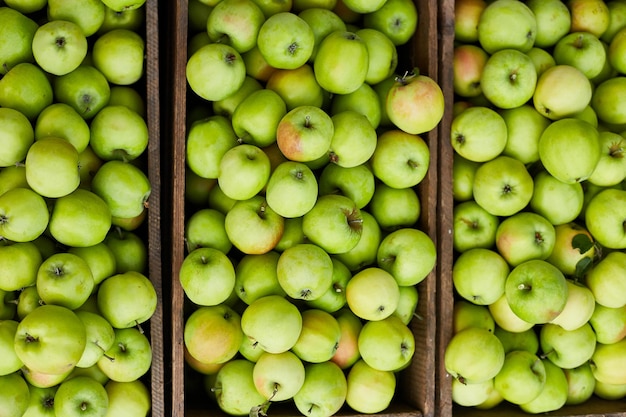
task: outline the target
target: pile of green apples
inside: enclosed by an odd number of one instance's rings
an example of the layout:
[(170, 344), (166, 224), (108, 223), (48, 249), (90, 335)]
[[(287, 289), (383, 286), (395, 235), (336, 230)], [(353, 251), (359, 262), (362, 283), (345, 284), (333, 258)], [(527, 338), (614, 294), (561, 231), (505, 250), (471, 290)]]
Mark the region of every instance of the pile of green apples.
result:
[(582, 404), (593, 396), (614, 401), (626, 397), (626, 212), (626, 2), (593, 0), (495, 0), (456, 0), (453, 71), (454, 109), (449, 140), (454, 150), (453, 175), (453, 227), (454, 261), (452, 272), (455, 294), (453, 334), (445, 351), (445, 367), (452, 379), (452, 399), (457, 405), (489, 409), (506, 402), (532, 414), (557, 410), (564, 406)]
[(417, 286), (433, 269), (437, 258), (433, 240), (417, 226), (422, 206), (416, 189), (430, 168), (430, 149), (421, 135), (435, 128), (443, 116), (443, 93), (435, 81), (408, 68), (407, 74), (399, 70), (399, 48), (410, 43), (419, 21), (413, 0), (354, 1), (318, 0), (269, 1), (257, 0), (189, 1), (189, 49), (186, 74), (190, 90), (186, 144), (186, 254), (178, 274), (188, 302), (184, 331), (186, 365), (202, 378), (203, 405), (212, 402), (229, 415), (264, 415), (273, 403), (289, 404), (305, 416), (328, 417), (346, 406), (364, 414), (385, 411), (395, 394), (397, 373), (410, 365), (416, 349), (410, 325), (418, 300)]
[(156, 309), (157, 293), (147, 275), (147, 246), (142, 233), (151, 186), (147, 176), (144, 154), (149, 138), (143, 97), (145, 8), (142, 2), (119, 0), (88, 0), (77, 2), (58, 0), (7, 0), (0, 2), (0, 206), (0, 415), (5, 416), (146, 416), (151, 408), (151, 395), (144, 379), (153, 362), (149, 336), (141, 325), (151, 318)]

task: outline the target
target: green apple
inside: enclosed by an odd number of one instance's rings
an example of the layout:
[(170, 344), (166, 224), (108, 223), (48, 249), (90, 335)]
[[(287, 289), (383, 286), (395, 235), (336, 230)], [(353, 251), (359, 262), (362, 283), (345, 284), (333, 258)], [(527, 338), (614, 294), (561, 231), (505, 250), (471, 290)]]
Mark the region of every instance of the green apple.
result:
[(220, 115), (215, 115), (193, 122), (189, 128), (186, 140), (186, 163), (193, 172), (203, 178), (217, 179), (219, 173), (219, 167), (220, 161), (226, 152), (238, 144), (237, 137), (235, 133), (230, 120), (226, 116)]
[(35, 371), (50, 374), (62, 374), (70, 371), (80, 359), (86, 345), (86, 332), (84, 324), (74, 312), (65, 307), (54, 305), (43, 305), (36, 308), (20, 321), (15, 337), (15, 351), (18, 356), (25, 366)]
[(603, 399), (610, 400), (620, 400), (626, 396), (626, 384), (609, 384), (601, 382), (596, 380), (594, 388), (594, 394), (599, 397)]
[(229, 239), (236, 248), (245, 254), (260, 254), (265, 253), (275, 248), (283, 235), (285, 219), (274, 211), (268, 204), (264, 196), (259, 194), (247, 200), (238, 200), (226, 214), (225, 219), (225, 229)]
[(474, 44), (460, 44), (454, 47), (452, 60), (453, 70), (453, 92), (461, 97), (478, 97), (482, 92), (481, 79), (484, 67), (489, 57), (486, 51), (479, 46)]
[(95, 40), (92, 47), (92, 54), (94, 66), (103, 74), (110, 83), (118, 85), (131, 85), (137, 82), (145, 74), (144, 61), (145, 41), (137, 32), (127, 29), (113, 29), (98, 36)]
[(381, 268), (373, 266), (370, 266), (354, 274), (346, 287), (346, 298), (348, 307), (359, 317), (365, 320), (380, 320), (390, 316), (396, 309), (399, 302), (399, 287), (393, 275)]
[(507, 49), (509, 48), (493, 52), (487, 60), (482, 71), (480, 82), (482, 93), (491, 103), (497, 107), (505, 109), (515, 108), (525, 104), (531, 99), (535, 91), (535, 87), (537, 82), (537, 72), (532, 60), (526, 53), (516, 49)]
[(270, 66), (279, 69), (295, 69), (307, 63), (313, 51), (315, 40), (315, 36), (313, 30), (305, 20), (299, 17), (296, 10), (292, 8), (292, 11), (280, 12), (274, 14), (266, 19), (261, 26), (257, 38), (257, 45), (260, 53)]
[(396, 390), (397, 382), (395, 373), (391, 371), (381, 371), (373, 368), (366, 364), (361, 358), (347, 372), (347, 386), (346, 403), (351, 409), (361, 413), (373, 414), (381, 412), (388, 408), (395, 394)]
[(626, 265), (626, 253), (619, 251), (612, 251), (599, 261), (587, 274), (585, 278), (585, 283), (592, 292), (597, 303), (603, 306), (613, 308), (619, 308), (626, 305), (626, 300), (623, 289), (626, 284), (626, 280), (622, 274), (618, 272)]
[(623, 28), (616, 33), (608, 44), (608, 48), (606, 51), (610, 66), (620, 73), (624, 74), (626, 67), (626, 60), (620, 56), (623, 52), (626, 47), (626, 32)]
[(336, 94), (348, 94), (355, 91), (365, 80), (369, 66), (369, 55), (366, 43), (355, 32), (337, 30), (328, 34), (319, 45), (313, 65), (315, 76), (320, 86), (326, 91)]
[(286, 12), (290, 11), (293, 5), (293, 0), (255, 0), (255, 2), (262, 10), (266, 18), (274, 14), (281, 12)]
[(317, 363), (328, 362), (334, 355), (338, 346), (341, 335), (341, 329), (336, 318), (330, 313), (317, 308), (310, 308), (302, 311), (302, 328), (298, 339), (295, 344), (291, 349), (302, 361), (310, 363)]
[(39, 295), (42, 301), (47, 304), (59, 305), (67, 308), (73, 310), (81, 306), (91, 294), (94, 288), (93, 276), (90, 268), (86, 261), (74, 254), (61, 252), (54, 254), (43, 261), (40, 266), (37, 275), (36, 283)]
[(147, 2), (144, 0), (104, 0), (103, 3), (108, 7), (118, 12), (138, 9), (142, 7)]
[(80, 181), (79, 188), (91, 189), (91, 184), (94, 176), (97, 171), (102, 165), (104, 161), (98, 157), (90, 146), (88, 145), (83, 152), (79, 153), (78, 161), (79, 167), (79, 171)]
[(255, 341), (255, 343), (265, 351), (271, 353), (279, 353), (284, 352), (292, 348), (295, 344), (302, 328), (302, 317), (300, 312), (297, 307), (286, 298), (279, 295), (268, 295), (257, 299), (248, 305), (241, 315), (241, 328), (245, 336)]
[(571, 20), (570, 12), (566, 4), (559, 0), (530, 0), (525, 3), (534, 14), (537, 26), (535, 41), (534, 45), (539, 48), (549, 48), (555, 45), (560, 39), (568, 34), (570, 30)]
[(146, 173), (139, 167), (130, 163), (117, 160), (111, 160), (105, 162), (95, 174), (92, 181), (92, 192), (96, 194), (108, 204), (112, 217), (129, 218), (141, 214), (146, 206), (152, 187), (149, 179)]
[(194, 303), (198, 305), (208, 306), (217, 305), (223, 302), (229, 297), (235, 286), (235, 269), (231, 261), (226, 254), (218, 249), (207, 247), (200, 247), (190, 252), (184, 259), (181, 265), (179, 274), (181, 285), (187, 297)]
[[(349, 271), (356, 271), (368, 266), (375, 264), (380, 245), (382, 238), (382, 231), (375, 217), (368, 212), (361, 210), (361, 215), (363, 219), (361, 237), (357, 245), (350, 250), (339, 254), (334, 254), (334, 258), (342, 262)], [(393, 266), (389, 265), (390, 269)]]
[(29, 385), (30, 398), (28, 407), (22, 417), (55, 417), (54, 406), (54, 396), (59, 386), (56, 386), (43, 388), (32, 385)]
[[(255, 341), (249, 338), (244, 337), (241, 345), (239, 348), (239, 354), (244, 358), (251, 362), (256, 363), (256, 362), (260, 356), (264, 351)], [(227, 363), (233, 360), (226, 362)]]
[(582, 404), (589, 400), (594, 393), (596, 382), (591, 369), (591, 364), (588, 362), (576, 368), (568, 369), (563, 369), (563, 371), (567, 380), (568, 389), (567, 398), (565, 404), (568, 405), (577, 405)]
[(589, 321), (596, 335), (597, 342), (604, 344), (609, 344), (617, 342), (626, 336), (626, 306), (624, 306), (617, 308), (606, 307), (596, 303), (593, 313), (589, 319)]
[(215, 395), (217, 403), (221, 410), (231, 415), (248, 415), (253, 407), (257, 406), (265, 401), (265, 398), (257, 391), (253, 381), (253, 375), (254, 363), (243, 359), (234, 359), (224, 364), (216, 374), (215, 381), (211, 388)]
[(25, 166), (22, 164), (15, 164), (15, 165), (4, 167), (0, 170), (0, 195), (4, 194), (5, 192), (14, 188), (29, 188), (26, 178), (25, 171)]
[(0, 167), (6, 167), (13, 166), (23, 161), (30, 147), (33, 143), (35, 138), (33, 127), (24, 114), (17, 110), (2, 107), (0, 110), (0, 119), (2, 122), (2, 127), (0, 131), (0, 136), (5, 145), (0, 155)]
[(539, 341), (538, 336), (534, 328), (529, 328), (523, 331), (508, 331), (501, 327), (496, 325), (494, 333), (502, 343), (506, 353), (515, 350), (525, 350), (535, 354), (537, 354), (539, 349)]
[(66, 196), (78, 188), (80, 181), (78, 165), (78, 152), (74, 146), (65, 139), (54, 137), (47, 137), (37, 140), (29, 149), (25, 161), (26, 177), (30, 187), (44, 197), (55, 198)]
[(380, 243), (377, 253), (377, 265), (391, 274), (397, 282), (399, 286), (416, 285), (423, 281), (434, 268), (436, 263), (437, 256), (434, 242), (429, 235), (419, 229), (409, 228), (400, 228), (386, 235)]
[(534, 46), (531, 50), (526, 53), (531, 59), (535, 67), (538, 77), (546, 70), (556, 65), (554, 57), (547, 50)]
[(258, 33), (261, 26), (265, 20), (265, 16), (261, 8), (253, 0), (228, 0), (226, 1), (221, 1), (213, 7), (207, 19), (206, 28), (210, 41), (222, 43), (230, 45), (241, 54), (248, 51), (256, 46)]
[(596, 241), (601, 245), (608, 248), (618, 249), (626, 247), (626, 237), (621, 227), (614, 228), (614, 226), (623, 222), (624, 214), (626, 211), (626, 191), (615, 188), (600, 189), (603, 190), (592, 196), (584, 212), (584, 217), (588, 231), (592, 234)]
[(123, 105), (106, 105), (92, 120), (90, 126), (90, 144), (95, 153), (102, 159), (106, 161), (116, 159), (116, 160), (129, 161), (134, 160), (144, 153), (148, 145), (148, 130), (147, 123), (140, 114)]
[(72, 417), (89, 415), (90, 416), (104, 416), (107, 411), (109, 402), (107, 393), (103, 385), (96, 380), (87, 376), (77, 376), (60, 383), (54, 396), (54, 414)]
[(464, 299), (458, 299), (453, 304), (452, 326), (453, 335), (469, 327), (477, 327), (484, 328), (494, 333), (496, 327), (495, 322), (487, 306), (473, 303)]
[(313, 300), (306, 300), (306, 306), (322, 310), (333, 314), (343, 308), (346, 304), (346, 300), (345, 289), (348, 282), (352, 278), (352, 273), (346, 265), (335, 256), (331, 258), (333, 269), (331, 284), (323, 293), (321, 296)]
[(578, 69), (570, 65), (561, 64), (563, 65), (556, 65), (546, 70), (538, 77), (534, 93), (532, 98), (533, 104), (537, 111), (549, 119), (554, 120), (572, 116), (584, 110), (590, 103), (592, 96), (592, 85), (588, 78)]
[(266, 82), (274, 71), (278, 70), (268, 63), (261, 53), (258, 45), (249, 51), (241, 55), (245, 65), (246, 75), (252, 77), (258, 81)]
[(505, 400), (514, 404), (522, 404), (527, 403), (533, 400), (540, 394), (546, 383), (546, 374), (544, 362), (535, 354), (525, 350), (515, 350), (506, 354), (502, 368), (494, 378), (494, 387), (502, 396)]
[(88, 311), (78, 310), (74, 312), (81, 320), (85, 326), (86, 330), (87, 342), (85, 349), (79, 361), (77, 362), (76, 367), (83, 368), (88, 368), (97, 364), (98, 360), (110, 349), (115, 341), (115, 333), (113, 327), (102, 315)]
[(344, 370), (349, 368), (357, 362), (360, 358), (360, 353), (358, 347), (358, 335), (362, 328), (363, 324), (360, 318), (353, 313), (349, 308), (343, 308), (334, 313), (341, 330), (341, 334), (337, 348), (331, 360)]
[(426, 176), (430, 163), (430, 150), (425, 140), (419, 136), (396, 129), (391, 129), (379, 135), (376, 148), (370, 160), (373, 173), (380, 181), (393, 188), (403, 188), (412, 187), (420, 183)]
[(7, 291), (0, 288), (0, 320), (11, 320), (17, 317), (17, 301), (19, 295), (17, 291)]
[(214, 306), (202, 306), (194, 310), (186, 320), (183, 333), (185, 347), (193, 358), (203, 363), (224, 363), (235, 357), (244, 338), (241, 326), (241, 315), (228, 306), (223, 304)]
[(307, 105), (301, 105), (287, 112), (282, 118), (277, 126), (276, 137), (276, 141), (279, 148), (285, 157), (291, 160), (299, 162), (307, 162), (316, 160), (327, 155), (334, 133), (334, 125), (330, 115), (319, 107)]
[(340, 166), (348, 168), (354, 167), (363, 164), (369, 160), (375, 151), (377, 146), (377, 134), (374, 128), (365, 115), (352, 110), (347, 110), (334, 114), (332, 117), (334, 127), (334, 131), (329, 150), (330, 156), (330, 161)]
[(455, 12), (454, 27), (455, 39), (462, 43), (473, 43), (478, 41), (478, 30), (477, 30), (479, 18), (487, 4), (487, 2), (483, 0), (458, 0), (455, 5)]
[(185, 168), (185, 198), (192, 204), (198, 206), (203, 204), (207, 204), (209, 193), (216, 183), (216, 179), (203, 178), (194, 172), (187, 166)]
[(603, 70), (607, 56), (607, 52), (601, 40), (596, 36), (589, 32), (576, 32), (574, 31), (564, 36), (554, 45), (553, 56), (557, 65), (569, 65), (574, 67), (581, 71), (587, 78), (592, 79), (599, 75)]
[[(318, 180), (319, 195), (334, 194), (340, 194), (348, 197), (353, 200), (359, 209), (362, 209), (370, 203), (376, 191), (377, 187), (373, 173), (367, 164), (363, 164), (352, 167), (343, 167), (337, 164), (329, 163), (321, 169)], [(419, 203), (416, 195), (416, 199), (409, 199), (414, 205), (411, 209), (419, 212)]]
[(263, 87), (258, 80), (250, 76), (246, 75), (243, 83), (237, 91), (229, 96), (221, 100), (213, 101), (212, 104), (213, 114), (227, 117), (231, 117), (239, 104), (250, 94), (255, 91), (262, 89)]
[(533, 328), (534, 324), (523, 320), (513, 312), (507, 300), (506, 294), (503, 294), (500, 298), (493, 303), (488, 305), (488, 308), (497, 326), (509, 332), (518, 333), (524, 332)]
[(35, 244), (31, 241), (24, 241), (0, 246), (0, 289), (7, 292), (20, 290), (23, 288), (36, 284), (37, 273), (44, 258)]
[(254, 254), (244, 255), (237, 263), (235, 269), (235, 290), (239, 298), (248, 305), (257, 299), (267, 295), (286, 295), (279, 283), (276, 269), (280, 253), (273, 250), (263, 254)]
[(392, 40), (384, 33), (379, 30), (372, 28), (362, 28), (355, 32), (365, 43), (367, 47), (369, 60), (367, 73), (365, 78), (365, 82), (371, 85), (376, 84), (393, 75), (398, 65), (398, 52)]
[[(385, 82), (378, 83), (372, 86), (365, 82), (354, 91), (348, 94), (334, 95), (330, 98), (330, 113), (333, 115), (344, 111), (351, 110), (365, 115), (371, 124), (376, 130), (381, 124), (381, 120), (385, 111), (384, 106), (384, 99), (386, 99), (386, 90), (379, 95), (373, 86), (385, 85), (390, 88), (394, 81), (394, 76), (386, 78)], [(387, 119), (386, 121), (387, 125), (390, 123)]]
[(347, 392), (347, 380), (345, 375), (340, 367), (334, 363), (329, 361), (321, 363), (313, 363), (305, 365), (305, 377), (303, 385), (298, 392), (294, 395), (293, 400), (296, 407), (303, 415), (307, 415), (313, 417), (330, 417), (339, 411), (345, 403)]
[(241, 56), (234, 48), (226, 44), (214, 43), (210, 43), (200, 48), (189, 57), (186, 67), (186, 77), (189, 85), (195, 94), (204, 99), (210, 101), (221, 100), (236, 92), (244, 82), (246, 74), (246, 68)]
[(546, 218), (534, 212), (519, 212), (502, 220), (498, 226), (496, 233), (495, 245), (500, 255), (513, 267), (530, 260), (535, 259), (545, 260), (551, 253), (555, 244), (555, 232), (553, 224)]
[(555, 226), (555, 244), (551, 254), (546, 260), (556, 266), (567, 276), (582, 277), (592, 262), (596, 253), (596, 248), (594, 244), (593, 237), (585, 227), (575, 222), (570, 222)]
[(540, 347), (544, 353), (543, 357), (548, 359), (558, 367), (564, 369), (572, 369), (587, 363), (591, 359), (596, 347), (596, 336), (590, 324), (586, 323), (574, 330), (565, 330), (561, 326), (550, 323), (545, 323), (541, 328), (539, 335)]
[(109, 405), (106, 417), (120, 416), (121, 417), (130, 417), (134, 415), (145, 415), (149, 413), (152, 405), (152, 399), (151, 394), (143, 381), (139, 380), (128, 382), (120, 382), (111, 380), (106, 383), (105, 388), (107, 392), (109, 400)]
[(153, 357), (152, 348), (148, 336), (139, 329), (134, 327), (121, 329), (114, 329), (115, 338), (111, 346), (98, 361), (97, 365), (100, 369), (110, 380), (122, 382), (130, 382), (139, 379), (148, 373), (151, 366)]
[(94, 34), (101, 29), (105, 19), (105, 11), (106, 7), (101, 1), (93, 0), (84, 1), (79, 4), (72, 5), (62, 0), (47, 0), (47, 16), (50, 21), (69, 21), (79, 26), (84, 36), (88, 37)]
[(480, 46), (490, 54), (503, 49), (514, 49), (525, 53), (534, 45), (538, 27), (536, 19), (531, 9), (524, 3), (511, 0), (497, 0), (488, 4), (483, 11), (479, 19), (477, 30), (478, 30), (478, 39)]
[(369, 202), (365, 207), (375, 218), (382, 230), (387, 231), (391, 231), (406, 227), (413, 227), (419, 219), (421, 212), (420, 198), (414, 187), (394, 188), (381, 182), (376, 182), (374, 189)]
[(546, 359), (542, 359), (545, 370), (545, 381), (544, 386), (539, 395), (529, 402), (520, 405), (521, 409), (528, 413), (544, 413), (561, 409), (566, 404), (568, 393), (568, 382), (563, 370), (557, 366), (552, 364)]
[(483, 163), (476, 170), (473, 187), (474, 201), (491, 214), (497, 216), (509, 216), (514, 214), (526, 207), (532, 198), (534, 183), (532, 177), (522, 162), (509, 156), (501, 155), (491, 160)]
[(534, 259), (521, 263), (512, 269), (505, 283), (505, 294), (512, 311), (524, 321), (535, 324), (548, 323), (558, 316), (563, 310), (566, 304), (569, 290), (565, 277), (556, 267), (546, 261), (538, 259)]
[(480, 305), (488, 305), (498, 300), (504, 294), (505, 284), (507, 278), (510, 271), (510, 267), (506, 260), (501, 254), (494, 250), (485, 248), (473, 248), (461, 253), (454, 263), (452, 273), (452, 278), (455, 289), (461, 297), (470, 302)]
[(66, 20), (51, 20), (39, 26), (34, 35), (32, 43), (32, 50), (36, 63), (46, 72), (58, 76), (66, 74), (77, 68), (83, 61), (87, 54), (88, 44), (86, 36), (80, 26), (73, 22)]
[(149, 279), (144, 275), (138, 272), (133, 271), (129, 271), (124, 273), (114, 275), (101, 282), (98, 289), (97, 298), (97, 304), (102, 316), (106, 318), (114, 328), (131, 328), (147, 321), (154, 313), (157, 307), (157, 295), (155, 287)]
[(363, 16), (363, 26), (366, 28), (371, 28), (379, 30), (389, 37), (396, 46), (404, 45), (412, 38), (417, 29), (418, 17), (417, 7), (413, 1), (405, 0), (387, 0), (381, 7), (374, 11), (367, 13)]
[(120, 228), (112, 228), (105, 239), (104, 242), (113, 253), (115, 258), (116, 269), (116, 273), (124, 273), (130, 271), (143, 272), (146, 270), (148, 261), (148, 245), (137, 233), (124, 230)]
[(298, 244), (286, 249), (281, 253), (276, 266), (277, 279), (281, 287), (289, 297), (296, 299), (309, 300), (314, 300), (322, 296), (332, 284), (333, 270), (333, 265), (329, 254), (322, 249), (321, 247), (311, 243)]
[(189, 251), (202, 247), (209, 248), (214, 248), (221, 251), (225, 254), (229, 252), (232, 246), (225, 229), (225, 214), (213, 208), (202, 208), (190, 215), (185, 224), (185, 238), (186, 246)]
[(626, 25), (626, 9), (623, 3), (619, 1), (608, 1), (606, 4), (609, 10), (609, 23), (608, 27), (602, 35), (600, 35), (600, 39), (607, 43), (611, 43), (610, 42), (616, 34), (618, 32)]
[(34, 63), (26, 62), (22, 62), (15, 65), (3, 75), (0, 81), (0, 107), (5, 107), (12, 108), (24, 114), (29, 120), (34, 121), (42, 110), (52, 103), (54, 98), (53, 88), (44, 70)]
[(626, 160), (623, 155), (624, 151), (624, 137), (614, 132), (608, 131), (599, 131), (599, 139), (601, 147), (601, 157), (592, 174), (589, 176), (588, 181), (596, 185), (608, 187), (618, 184), (626, 178)]
[(17, 372), (23, 365), (23, 363), (16, 354), (14, 346), (14, 342), (17, 329), (19, 323), (14, 320), (9, 319), (0, 321), (0, 351), (4, 359), (2, 364), (0, 367), (0, 375), (8, 375)]
[(29, 387), (27, 383), (19, 373), (15, 372), (0, 377), (0, 406), (7, 417), (20, 417), (24, 415), (29, 405), (30, 395)]
[(0, 74), (4, 75), (15, 65), (22, 62), (34, 62), (34, 58), (32, 52), (32, 41), (34, 34), (38, 27), (38, 24), (28, 16), (14, 8), (4, 6), (0, 8), (0, 16), (5, 23), (0, 30), (0, 39), (2, 40), (0, 50)]
[(46, 202), (43, 197), (29, 188), (14, 188), (0, 195), (0, 235), (5, 239), (16, 242), (26, 242), (34, 240), (41, 235), (46, 229), (48, 225), (50, 216)]
[(69, 377), (70, 374), (76, 367), (59, 374), (53, 374), (45, 373), (38, 371), (32, 369), (24, 365), (21, 370), (22, 376), (26, 381), (30, 385), (40, 388), (49, 388), (57, 386)]
[(491, 392), (495, 390), (492, 378), (481, 383), (467, 384), (462, 383), (457, 379), (453, 379), (451, 383), (451, 396), (453, 403), (466, 407), (471, 407), (480, 405), (488, 400)]
[(550, 120), (537, 111), (532, 104), (527, 103), (516, 108), (504, 110), (498, 113), (504, 120), (507, 127), (507, 142), (501, 154), (515, 158), (526, 164), (539, 160), (538, 143), (541, 135), (546, 128), (550, 124)]
[(453, 224), (455, 232), (453, 236), (453, 248), (460, 253), (476, 248), (490, 249), (495, 243), (496, 232), (500, 222), (500, 219), (483, 208), (475, 200), (470, 200), (459, 203), (453, 207)]
[(552, 324), (557, 325), (567, 331), (573, 331), (585, 325), (593, 316), (596, 306), (595, 297), (588, 287), (575, 281), (567, 279), (568, 289), (568, 298), (564, 309), (556, 318), (551, 321)]
[(286, 103), (280, 95), (274, 90), (268, 88), (264, 88), (252, 92), (240, 102), (234, 111), (231, 119), (233, 128), (235, 133), (242, 142), (260, 147), (264, 147), (273, 144), (276, 140), (276, 129), (280, 121), (287, 111)]
[(17, 318), (21, 320), (25, 317), (36, 308), (44, 304), (43, 303), (40, 298), (37, 289), (36, 285), (30, 285), (32, 286), (24, 287), (20, 292), (17, 300), (16, 313)]
[(455, 152), (465, 159), (474, 162), (484, 162), (489, 161), (502, 154), (506, 146), (508, 135), (508, 127), (503, 117), (497, 111), (485, 106), (473, 106), (461, 112), (453, 118), (451, 126), (450, 141)]
[(284, 161), (277, 166), (272, 172), (268, 181), (265, 194), (268, 205), (279, 215), (286, 218), (290, 218), (303, 216), (312, 209), (316, 202), (318, 195), (318, 182), (313, 172), (308, 166), (303, 163), (294, 161)]
[[(534, 213), (540, 215), (552, 224), (557, 225), (565, 224), (574, 221), (580, 214), (583, 206), (584, 196), (583, 186), (578, 182), (565, 182), (556, 178), (546, 171), (539, 171), (534, 178), (534, 184), (533, 195), (530, 202), (530, 207)], [(558, 203), (559, 209), (555, 208)]]
[(298, 12), (298, 16), (304, 20), (311, 28), (314, 34), (314, 43), (313, 50), (309, 59), (309, 62), (313, 62), (317, 54), (321, 42), (329, 33), (336, 31), (346, 31), (346, 24), (338, 14), (333, 10), (327, 8), (317, 7), (310, 7)]
[(483, 382), (495, 377), (500, 371), (504, 363), (505, 358), (505, 354), (503, 346), (499, 339), (491, 332), (486, 329), (478, 327), (469, 327), (453, 335), (446, 346), (444, 353), (444, 364), (446, 372), (463, 383), (470, 384)]
[[(307, 105), (321, 107), (324, 102), (324, 92), (315, 78), (312, 65), (304, 64), (296, 69), (276, 69), (269, 77), (266, 84), (266, 88), (275, 92), (282, 100), (286, 106), (287, 111), (291, 110), (299, 106)], [(322, 9), (306, 9), (309, 10), (324, 10)]]
[(608, 27), (610, 19), (608, 7), (604, 1), (594, 0), (569, 0), (567, 4), (571, 15), (571, 24), (570, 31), (576, 32), (581, 31), (589, 32), (599, 37), (605, 32)]
[(597, 381), (608, 384), (626, 384), (626, 378), (621, 370), (626, 360), (626, 338), (611, 344), (606, 344), (598, 343), (591, 359), (592, 363), (592, 370)]
[(305, 378), (305, 368), (303, 363), (293, 351), (284, 351), (286, 352), (276, 353), (264, 352), (259, 358), (255, 364), (253, 370), (253, 378), (254, 384), (258, 391), (266, 400), (275, 402), (288, 400), (293, 398), (303, 385)]
[(64, 103), (54, 103), (42, 110), (37, 119), (34, 128), (34, 137), (36, 140), (51, 136), (67, 139), (73, 145), (80, 154), (88, 147), (90, 138), (90, 131), (89, 126), (83, 117), (72, 107)]
[(397, 316), (393, 315), (383, 319), (365, 322), (358, 336), (358, 345), (361, 357), (369, 366), (375, 369), (385, 371), (397, 371), (403, 368), (410, 363), (415, 352), (415, 341), (414, 336), (410, 328)]
[(111, 87), (104, 74), (92, 65), (83, 64), (70, 73), (54, 78), (53, 83), (54, 96), (57, 102), (64, 103), (74, 108), (84, 119), (89, 120), (109, 103)]

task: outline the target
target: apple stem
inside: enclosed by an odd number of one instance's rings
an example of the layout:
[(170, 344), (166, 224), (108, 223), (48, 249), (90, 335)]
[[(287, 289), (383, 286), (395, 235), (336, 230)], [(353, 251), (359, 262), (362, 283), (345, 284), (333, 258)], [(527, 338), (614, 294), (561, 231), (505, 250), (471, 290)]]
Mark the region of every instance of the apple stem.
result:
[(334, 284), (333, 287), (335, 292), (337, 293), (341, 293), (343, 292), (343, 288), (337, 284)]
[(222, 390), (222, 388), (220, 387), (211, 387), (210, 390), (213, 393), (221, 392)]
[(423, 317), (416, 312), (415, 313), (414, 311), (413, 316), (416, 318), (420, 320), (423, 320)]
[(463, 376), (459, 375), (458, 374), (457, 379), (461, 384), (466, 385), (467, 385), (467, 381), (466, 380)]
[(81, 411), (86, 411), (88, 407), (88, 404), (86, 402), (82, 402), (80, 406)]
[(39, 341), (37, 340), (39, 339), (33, 336), (28, 333), (26, 333), (25, 340), (26, 343), (31, 343)]
[(408, 160), (407, 163), (407, 164), (410, 168), (415, 169), (419, 167), (419, 163), (416, 162), (412, 160)]
[(329, 161), (332, 163), (338, 163), (339, 159), (339, 158), (336, 153), (335, 153), (331, 151), (329, 154)]
[(543, 243), (544, 241), (544, 239), (540, 232), (535, 232), (535, 243), (539, 245)]
[(138, 321), (136, 320), (135, 319), (136, 326), (140, 333), (143, 334), (145, 333), (142, 327)]
[(551, 350), (547, 352), (542, 353), (540, 356), (541, 359), (545, 359), (551, 354), (555, 352), (553, 348), (552, 350)]
[(307, 115), (305, 116), (304, 127), (306, 128), (310, 128), (311, 126), (311, 120), (309, 115)]
[(112, 362), (115, 362), (115, 358), (105, 353), (104, 352), (103, 356)]
[(610, 146), (609, 151), (609, 155), (614, 158), (622, 158), (624, 157), (624, 153), (623, 140), (618, 141), (620, 142), (612, 143)]
[(524, 283), (522, 283), (517, 286), (518, 290), (521, 290), (530, 291), (532, 288), (533, 287)]

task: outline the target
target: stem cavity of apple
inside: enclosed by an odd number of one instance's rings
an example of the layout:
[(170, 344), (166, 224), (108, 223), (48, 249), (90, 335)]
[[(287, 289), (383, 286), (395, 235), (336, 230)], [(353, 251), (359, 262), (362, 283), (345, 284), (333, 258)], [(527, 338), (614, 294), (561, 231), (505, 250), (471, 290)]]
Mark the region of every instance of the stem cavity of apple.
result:
[(63, 37), (59, 37), (55, 39), (55, 45), (60, 48), (62, 48), (65, 46), (66, 42), (65, 38)]
[(520, 283), (517, 288), (519, 290), (524, 291), (528, 291), (532, 290), (532, 286), (524, 283)]
[(295, 55), (299, 47), (299, 45), (295, 42), (293, 42), (288, 46), (287, 51), (290, 55)]
[(25, 338), (25, 342), (28, 343), (33, 343), (38, 341), (38, 338), (31, 335), (32, 334), (26, 333)]
[(540, 245), (544, 243), (544, 239), (541, 233), (539, 232), (535, 232), (535, 244)]
[(231, 53), (227, 53), (224, 58), (225, 63), (231, 65), (237, 60), (237, 59), (236, 55)]

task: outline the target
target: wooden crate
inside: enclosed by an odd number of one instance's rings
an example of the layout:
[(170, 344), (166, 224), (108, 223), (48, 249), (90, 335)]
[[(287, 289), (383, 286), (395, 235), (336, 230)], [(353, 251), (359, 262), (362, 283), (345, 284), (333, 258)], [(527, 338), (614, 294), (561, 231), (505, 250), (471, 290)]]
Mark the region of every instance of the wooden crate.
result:
[[(478, 410), (453, 404), (451, 397), (451, 377), (444, 369), (444, 351), (452, 335), (452, 313), (455, 296), (452, 278), (452, 269), (454, 260), (453, 241), (453, 226), (452, 164), (454, 152), (450, 140), (450, 128), (452, 120), (453, 89), (452, 84), (452, 61), (454, 45), (454, 0), (439, 0), (438, 10), (439, 43), (439, 79), (446, 101), (446, 109), (444, 117), (439, 127), (439, 136), (440, 140), (438, 181), (439, 185), (438, 220), (438, 246), (439, 260), (437, 322), (437, 389), (436, 408), (440, 417), (492, 417), (501, 416), (514, 417), (530, 415), (509, 404), (503, 404), (491, 410)], [(594, 396), (584, 404), (573, 406), (566, 406), (555, 412), (542, 414), (548, 416), (577, 417), (626, 417), (626, 403), (622, 401), (607, 401)]]
[[(185, 199), (185, 145), (187, 129), (187, 112), (191, 94), (186, 81), (185, 70), (187, 59), (188, 19), (188, 1), (180, 0), (171, 3), (168, 12), (170, 37), (167, 49), (168, 77), (172, 84), (168, 91), (168, 130), (172, 139), (165, 145), (168, 160), (165, 164), (171, 172), (171, 182), (168, 187), (170, 203), (167, 216), (171, 219), (170, 229), (166, 233), (171, 259), (171, 295), (171, 378), (168, 382), (173, 417), (219, 415), (225, 415), (203, 393), (202, 383), (189, 372), (184, 359), (183, 329), (186, 299), (178, 278), (179, 270), (185, 255), (184, 229), (186, 212)], [(412, 320), (411, 327), (416, 339), (416, 355), (410, 367), (402, 372), (399, 379), (397, 397), (389, 408), (379, 415), (395, 416), (430, 417), (435, 416), (435, 348), (436, 270), (433, 270), (425, 280), (418, 285), (419, 298), (418, 313), (422, 320)], [(414, 38), (401, 53), (400, 61), (408, 64), (402, 71), (418, 67), (421, 73), (437, 79), (437, 9), (435, 1), (416, 1), (419, 17), (418, 29)], [(435, 241), (437, 237), (436, 225), (437, 181), (437, 130), (423, 135), (431, 150), (431, 169), (417, 189), (422, 205), (419, 227)], [(275, 404), (269, 412), (281, 415), (297, 415), (295, 408), (282, 408)], [(352, 416), (355, 412), (347, 408), (340, 411), (339, 415)]]

